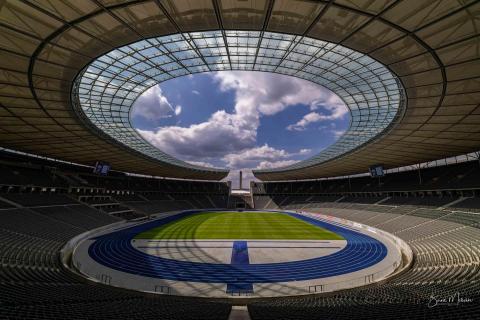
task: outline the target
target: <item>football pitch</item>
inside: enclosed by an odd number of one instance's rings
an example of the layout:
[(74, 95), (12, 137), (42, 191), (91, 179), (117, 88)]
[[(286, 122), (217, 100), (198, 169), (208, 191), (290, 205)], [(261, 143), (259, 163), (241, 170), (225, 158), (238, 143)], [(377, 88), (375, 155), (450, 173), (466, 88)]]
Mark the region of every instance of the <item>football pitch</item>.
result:
[(206, 212), (196, 213), (155, 228), (140, 233), (134, 238), (139, 239), (154, 239), (158, 240), (177, 239), (216, 239), (259, 240), (343, 240), (343, 237), (320, 227), (311, 224), (284, 213), (270, 212), (231, 212), (227, 211), (223, 212), (218, 212)]

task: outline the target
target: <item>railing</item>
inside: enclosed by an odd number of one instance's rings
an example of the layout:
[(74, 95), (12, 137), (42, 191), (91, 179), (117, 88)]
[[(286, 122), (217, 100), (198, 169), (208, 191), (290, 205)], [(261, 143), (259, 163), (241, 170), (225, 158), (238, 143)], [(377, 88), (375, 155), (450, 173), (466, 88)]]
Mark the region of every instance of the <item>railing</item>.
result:
[(308, 293), (321, 293), (330, 292), (357, 287), (374, 283), (387, 278), (390, 275), (394, 273), (396, 269), (393, 264), (377, 272), (366, 275), (360, 276), (360, 277), (343, 281), (325, 282), (320, 282), (315, 285), (315, 280), (309, 281), (314, 283), (305, 288)]

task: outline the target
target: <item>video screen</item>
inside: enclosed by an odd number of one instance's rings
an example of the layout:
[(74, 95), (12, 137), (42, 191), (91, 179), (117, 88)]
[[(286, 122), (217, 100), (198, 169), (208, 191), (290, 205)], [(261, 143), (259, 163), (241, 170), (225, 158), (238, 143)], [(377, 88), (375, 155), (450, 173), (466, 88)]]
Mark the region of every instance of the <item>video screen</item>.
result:
[(96, 174), (103, 175), (107, 175), (111, 167), (108, 163), (97, 161), (99, 162), (96, 162), (93, 172)]
[(376, 166), (371, 166), (369, 169), (371, 177), (381, 177), (385, 175), (384, 170), (382, 165), (374, 165)]

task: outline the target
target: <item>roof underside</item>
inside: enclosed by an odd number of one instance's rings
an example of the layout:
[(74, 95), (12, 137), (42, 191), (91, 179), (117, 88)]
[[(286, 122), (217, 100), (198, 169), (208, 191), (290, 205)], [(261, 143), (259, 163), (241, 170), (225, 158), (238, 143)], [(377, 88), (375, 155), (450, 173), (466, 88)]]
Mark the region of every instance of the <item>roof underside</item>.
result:
[(346, 0), (326, 1), (262, 0), (252, 1), (225, 0), (125, 1), (102, 0), (92, 1), (4, 1), (0, 6), (0, 107), (0, 144), (4, 147), (90, 165), (97, 160), (107, 161), (117, 170), (172, 177), (204, 179), (221, 179), (227, 172), (184, 167), (160, 161), (130, 148), (105, 134), (86, 126), (73, 110), (70, 96), (74, 79), (81, 70), (97, 57), (127, 44), (153, 37), (206, 30), (250, 30), (285, 33), (333, 42), (366, 54), (382, 63), (398, 76), (405, 89), (406, 109), (404, 116), (388, 133), (345, 155), (307, 167), (268, 172), (255, 172), (258, 178), (268, 180), (314, 178), (363, 172), (372, 164), (382, 164), (387, 168), (411, 164), (478, 150), (480, 145), (480, 53), (479, 26), (480, 3), (473, 1), (350, 1)]
[(350, 110), (351, 118), (350, 127), (338, 141), (314, 157), (290, 166), (269, 171), (289, 170), (307, 167), (331, 160), (364, 144), (400, 121), (404, 111), (404, 93), (399, 80), (386, 68), (370, 57), (337, 44), (305, 37), (271, 32), (218, 30), (203, 32), (185, 33), (142, 40), (114, 50), (96, 59), (76, 78), (72, 96), (73, 106), (81, 116), (88, 118), (87, 124), (95, 127), (119, 142), (150, 157), (179, 166), (202, 170), (216, 170), (192, 165), (166, 154), (143, 139), (130, 122), (131, 110), (136, 99), (152, 85), (175, 78), (195, 73), (228, 70), (241, 70), (270, 72), (288, 75), (308, 80), (326, 87), (337, 94)]

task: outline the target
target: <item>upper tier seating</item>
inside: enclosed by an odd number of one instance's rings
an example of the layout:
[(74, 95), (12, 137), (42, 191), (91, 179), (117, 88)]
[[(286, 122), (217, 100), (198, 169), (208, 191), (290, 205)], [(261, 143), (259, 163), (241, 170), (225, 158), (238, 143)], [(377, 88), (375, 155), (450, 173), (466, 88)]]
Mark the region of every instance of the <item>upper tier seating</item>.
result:
[(76, 204), (78, 202), (64, 194), (54, 194), (50, 193), (46, 194), (40, 193), (9, 193), (5, 194), (0, 194), (0, 196), (11, 201), (26, 207), (44, 206), (59, 205)]
[(14, 167), (8, 166), (4, 164), (0, 164), (0, 173), (1, 171), (0, 185), (32, 186), (43, 187), (55, 187), (64, 188), (68, 186), (66, 182), (62, 179), (55, 175), (48, 169), (37, 166), (27, 167), (16, 166)]
[(383, 177), (377, 178), (366, 176), (351, 178), (343, 178), (312, 181), (280, 182), (254, 182), (252, 190), (255, 195), (267, 194), (265, 195), (284, 194), (322, 194), (367, 193), (385, 193), (423, 191), (435, 190), (480, 189), (480, 161), (469, 161), (461, 163), (435, 167), (424, 168), (419, 171), (415, 170), (387, 174)]

